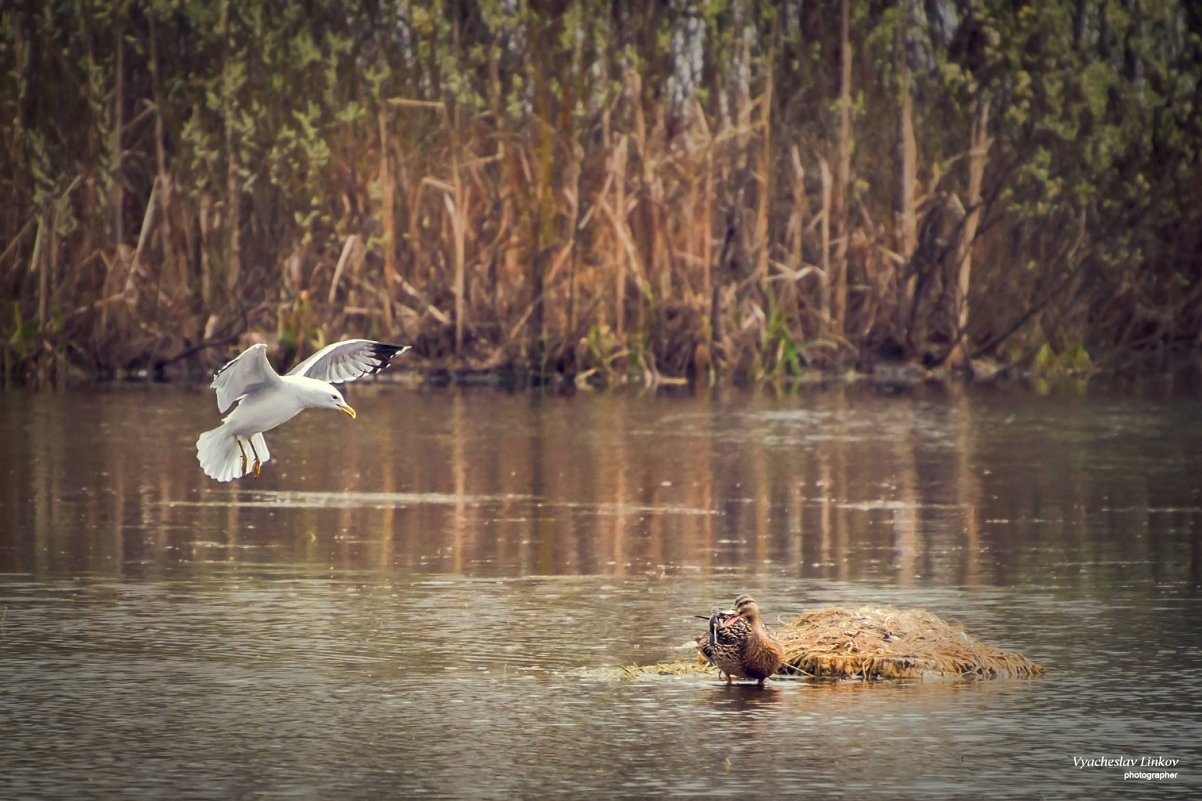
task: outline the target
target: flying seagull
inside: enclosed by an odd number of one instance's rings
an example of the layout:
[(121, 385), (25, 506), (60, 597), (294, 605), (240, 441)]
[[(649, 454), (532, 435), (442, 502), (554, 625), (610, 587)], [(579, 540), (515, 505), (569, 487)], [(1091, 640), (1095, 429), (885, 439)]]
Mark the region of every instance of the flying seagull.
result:
[(252, 345), (217, 371), (210, 386), (216, 391), (219, 412), (225, 413), (234, 403), (238, 404), (219, 427), (201, 434), (197, 442), (197, 456), (204, 473), (220, 482), (227, 482), (252, 472), (257, 479), (262, 466), (270, 457), (263, 433), (283, 424), (306, 408), (325, 408), (341, 410), (353, 419), (357, 416), (334, 385), (377, 373), (386, 367), (394, 357), (410, 347), (359, 339), (352, 339), (325, 346), (281, 377), (268, 363), (265, 344)]

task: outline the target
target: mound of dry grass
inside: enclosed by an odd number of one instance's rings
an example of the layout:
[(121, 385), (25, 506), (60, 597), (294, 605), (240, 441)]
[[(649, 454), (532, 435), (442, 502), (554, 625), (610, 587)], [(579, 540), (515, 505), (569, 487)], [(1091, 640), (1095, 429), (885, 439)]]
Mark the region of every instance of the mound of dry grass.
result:
[[(970, 677), (975, 678), (1028, 678), (1042, 674), (1045, 668), (1017, 652), (1006, 651), (983, 643), (966, 633), (961, 626), (949, 623), (927, 611), (867, 606), (852, 610), (834, 606), (811, 610), (778, 627), (775, 632), (785, 651), (785, 663), (778, 673), (832, 679), (848, 678), (873, 679)], [(623, 668), (625, 679), (639, 674), (674, 675), (710, 670), (709, 662), (699, 653), (696, 661)]]
[(986, 645), (965, 632), (961, 626), (950, 624), (930, 612), (866, 606), (855, 610), (833, 607), (820, 608), (803, 614), (781, 627), (776, 633), (785, 651), (785, 663), (781, 673), (834, 678), (858, 677), (866, 679), (897, 678), (925, 678), (945, 676), (1000, 677), (1032, 677), (1042, 673), (1045, 669), (1021, 654)]

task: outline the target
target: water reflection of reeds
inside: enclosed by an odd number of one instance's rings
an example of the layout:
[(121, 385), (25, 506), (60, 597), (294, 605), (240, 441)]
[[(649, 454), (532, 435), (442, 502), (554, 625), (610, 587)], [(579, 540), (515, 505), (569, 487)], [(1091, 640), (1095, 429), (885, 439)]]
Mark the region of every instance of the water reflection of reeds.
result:
[[(204, 572), (209, 563), (274, 563), (489, 576), (714, 573), (883, 580), (898, 584), (1002, 585), (1037, 580), (1053, 585), (1151, 574), (1164, 581), (1198, 579), (1199, 497), (1185, 477), (1199, 474), (1198, 424), (1143, 406), (1098, 408), (953, 390), (884, 397), (867, 390), (832, 391), (780, 398), (736, 394), (672, 398), (617, 393), (563, 397), (483, 392), (416, 392), (390, 387), (355, 388), (361, 419), (354, 425), (310, 412), (270, 436), (274, 458), (259, 481), (217, 486), (195, 469), (193, 444), (197, 432), (214, 419), (208, 394), (164, 388), (113, 389), (72, 395), (4, 397), (0, 568), (10, 572), (152, 575), (172, 571)], [(1172, 428), (1182, 436), (1150, 442), (1144, 434)]]

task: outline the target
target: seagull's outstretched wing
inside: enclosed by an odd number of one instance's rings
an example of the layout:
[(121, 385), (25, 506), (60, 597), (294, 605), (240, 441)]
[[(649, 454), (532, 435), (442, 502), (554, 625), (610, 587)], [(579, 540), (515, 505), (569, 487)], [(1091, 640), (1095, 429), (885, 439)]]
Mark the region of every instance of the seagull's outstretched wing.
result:
[(305, 360), (288, 372), (288, 376), (304, 376), (332, 383), (339, 383), (356, 380), (364, 376), (375, 374), (386, 367), (393, 357), (408, 350), (409, 346), (388, 344), (362, 339), (352, 339), (328, 345)]
[(257, 389), (279, 383), (281, 379), (267, 360), (265, 344), (259, 343), (251, 346), (218, 370), (214, 376), (211, 386), (216, 392), (219, 411), (223, 413), (235, 403)]

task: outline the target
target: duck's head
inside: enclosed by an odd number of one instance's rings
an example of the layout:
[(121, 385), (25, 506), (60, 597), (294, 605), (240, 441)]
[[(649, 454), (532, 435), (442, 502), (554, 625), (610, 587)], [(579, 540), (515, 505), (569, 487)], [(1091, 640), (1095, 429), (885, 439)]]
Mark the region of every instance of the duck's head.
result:
[(729, 615), (722, 624), (722, 628), (728, 626), (735, 622), (737, 619), (742, 618), (753, 624), (760, 620), (760, 614), (757, 603), (750, 595), (744, 594), (739, 594), (735, 600), (733, 613)]

